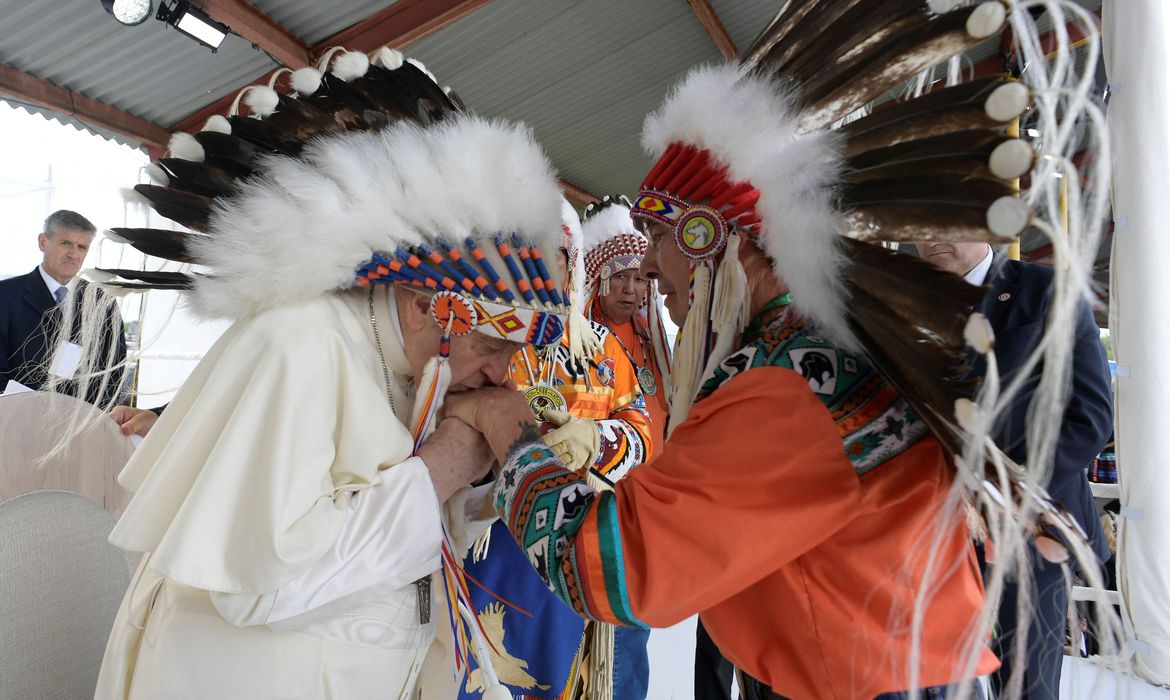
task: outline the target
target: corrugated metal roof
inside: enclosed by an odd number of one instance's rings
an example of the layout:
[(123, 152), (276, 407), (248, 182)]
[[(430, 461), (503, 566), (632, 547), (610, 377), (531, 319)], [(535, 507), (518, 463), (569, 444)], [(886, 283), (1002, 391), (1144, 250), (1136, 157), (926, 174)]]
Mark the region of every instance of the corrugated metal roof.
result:
[[(443, 83), (452, 85), (472, 108), (484, 114), (528, 122), (566, 179), (595, 193), (633, 192), (650, 163), (638, 145), (642, 121), (661, 101), (669, 87), (692, 65), (722, 60), (685, 1), (679, 0), (582, 0), (575, 2), (495, 1), (411, 46), (406, 53), (425, 62)], [(0, 0), (0, 62), (167, 127), (267, 73), (274, 65), (271, 59), (236, 36), (229, 36), (216, 55), (154, 19), (131, 29), (117, 24), (95, 0), (25, 2)], [(253, 0), (253, 5), (311, 45), (393, 4), (394, 0)], [(744, 50), (782, 4), (779, 0), (713, 0), (713, 5), (738, 48)], [(1100, 0), (1078, 0), (1089, 7), (1100, 6)]]
[(394, 4), (397, 0), (332, 0), (328, 2), (297, 0), (252, 0), (252, 5), (311, 46), (315, 45), (342, 30), (373, 15)]
[(408, 54), (424, 62), (444, 83), (452, 86), (472, 108), (484, 114), (525, 121), (532, 127), (566, 180), (595, 193), (633, 192), (649, 164), (638, 144), (643, 117), (658, 105), (669, 86), (687, 69), (700, 62), (717, 60), (719, 55), (686, 4), (677, 0), (649, 0), (634, 4), (617, 0), (586, 0), (573, 3), (494, 2), (407, 49)]
[(0, 101), (12, 106), (57, 122), (63, 125), (91, 133), (120, 144), (135, 147), (141, 146), (139, 142), (109, 131), (93, 127), (74, 118), (65, 115), (0, 94)]
[(273, 61), (242, 39), (229, 35), (216, 54), (153, 18), (136, 27), (125, 27), (114, 21), (97, 0), (67, 0), (63, 2), (21, 2), (17, 0), (0, 0), (0, 62), (166, 127), (272, 69)]

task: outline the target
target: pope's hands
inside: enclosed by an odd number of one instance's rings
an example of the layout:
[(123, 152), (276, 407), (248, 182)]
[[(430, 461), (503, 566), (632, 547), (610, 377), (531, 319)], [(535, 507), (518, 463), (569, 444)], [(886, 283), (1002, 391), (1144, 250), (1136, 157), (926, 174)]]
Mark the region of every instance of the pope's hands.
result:
[(152, 428), (159, 417), (154, 411), (147, 409), (141, 409), (123, 405), (114, 408), (109, 415), (119, 426), (122, 434), (126, 436), (133, 434), (145, 437)]
[(440, 502), (444, 502), (459, 489), (480, 480), (489, 472), (495, 460), (488, 444), (481, 434), (462, 420), (454, 418), (445, 418), (419, 448), (417, 454), (426, 464)]
[(512, 446), (522, 439), (537, 439), (539, 435), (536, 420), (522, 393), (513, 388), (493, 386), (447, 395), (444, 402), (443, 415), (449, 418), (456, 418), (483, 434), (500, 464), (504, 463)]
[(545, 435), (543, 439), (566, 467), (573, 471), (578, 472), (593, 465), (600, 448), (600, 436), (595, 422), (576, 418), (563, 411), (546, 409), (543, 415), (547, 421), (557, 427)]

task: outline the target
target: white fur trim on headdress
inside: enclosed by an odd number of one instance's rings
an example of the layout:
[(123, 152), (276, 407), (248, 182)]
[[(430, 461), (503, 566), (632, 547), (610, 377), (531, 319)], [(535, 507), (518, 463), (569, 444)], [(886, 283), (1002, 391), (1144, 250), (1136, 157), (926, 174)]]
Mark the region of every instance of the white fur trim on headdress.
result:
[(248, 87), (243, 96), (243, 101), (256, 117), (266, 117), (274, 113), (279, 103), (278, 93), (270, 87), (258, 85)]
[[(191, 301), (198, 312), (212, 317), (241, 318), (267, 309), (301, 302), (353, 284), (355, 269), (376, 251), (388, 251), (445, 236), (456, 242), (471, 234), (482, 239), (497, 231), (516, 232), (540, 245), (545, 260), (554, 261), (561, 240), (560, 193), (551, 165), (527, 128), (464, 115), (427, 128), (402, 123), (377, 133), (345, 133), (322, 138), (309, 144), (298, 158), (274, 156), (266, 160), (260, 173), (243, 183), (238, 194), (219, 203), (209, 222), (212, 234), (193, 243), (191, 254), (215, 273), (196, 281)], [(502, 273), (504, 268), (494, 250), (480, 246)]]
[(641, 142), (656, 160), (672, 142), (683, 142), (705, 149), (727, 168), (731, 181), (748, 181), (762, 193), (756, 207), (761, 217), (761, 233), (758, 243), (773, 262), (776, 275), (792, 292), (794, 306), (826, 335), (844, 347), (856, 347), (846, 319), (846, 293), (841, 281), (841, 269), (845, 262), (837, 247), (838, 215), (832, 202), (832, 187), (840, 180), (841, 160), (838, 138), (827, 132), (798, 133), (795, 106), (789, 96), (772, 80), (753, 75), (742, 75), (737, 65), (696, 68), (673, 90), (663, 105), (646, 119)]
[(582, 224), (582, 234), (584, 242), (583, 254), (590, 252), (606, 241), (620, 235), (632, 235), (641, 238), (645, 238), (634, 226), (630, 214), (630, 208), (615, 202), (610, 204), (600, 211), (586, 219)]
[(311, 67), (304, 67), (292, 72), (290, 82), (292, 89), (300, 95), (305, 96), (314, 94), (320, 87), (322, 76), (321, 72)]
[(231, 124), (226, 118), (221, 115), (213, 115), (207, 119), (201, 131), (213, 132), (227, 134), (232, 134), (232, 129)]
[(1002, 122), (1007, 122), (1019, 116), (1027, 109), (1031, 102), (1031, 96), (1027, 87), (1019, 82), (1010, 82), (999, 86), (989, 95), (985, 102), (985, 113), (992, 119)]
[(173, 157), (196, 162), (202, 162), (206, 156), (202, 145), (198, 143), (192, 135), (184, 132), (177, 132), (171, 135), (168, 145), (168, 150)]
[(387, 46), (383, 46), (377, 50), (371, 58), (372, 62), (379, 66), (388, 70), (395, 70), (401, 67), (404, 61), (404, 57), (402, 53)]
[(348, 82), (361, 77), (368, 71), (370, 63), (369, 58), (366, 54), (358, 51), (347, 51), (337, 55), (332, 64), (331, 72), (343, 81)]
[(1011, 139), (1000, 144), (993, 150), (989, 159), (989, 168), (994, 175), (1000, 178), (1008, 180), (1021, 177), (1031, 169), (1035, 161), (1035, 153), (1031, 145), (1020, 139)]

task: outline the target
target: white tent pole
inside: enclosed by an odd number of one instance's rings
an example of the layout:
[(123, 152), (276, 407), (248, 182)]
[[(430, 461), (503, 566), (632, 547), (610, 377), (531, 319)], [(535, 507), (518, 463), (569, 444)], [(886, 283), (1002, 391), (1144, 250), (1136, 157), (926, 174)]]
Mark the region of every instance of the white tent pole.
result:
[(1170, 364), (1165, 357), (1170, 345), (1170, 62), (1170, 4), (1163, 0), (1105, 0), (1103, 7), (1104, 54), (1112, 92), (1107, 115), (1113, 147), (1113, 198), (1115, 227), (1111, 271), (1110, 327), (1118, 365), (1116, 388), (1116, 450), (1123, 510), (1119, 525), (1118, 568), (1120, 593), (1134, 634), (1135, 671), (1151, 683), (1170, 684), (1170, 494), (1170, 456), (1165, 441), (1170, 432)]

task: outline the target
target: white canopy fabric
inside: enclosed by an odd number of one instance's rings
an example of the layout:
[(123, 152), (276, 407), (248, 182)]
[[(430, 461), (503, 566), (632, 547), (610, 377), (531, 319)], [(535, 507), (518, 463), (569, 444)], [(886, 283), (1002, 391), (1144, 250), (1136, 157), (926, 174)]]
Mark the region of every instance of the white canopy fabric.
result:
[(1113, 147), (1113, 200), (1116, 229), (1113, 241), (1110, 327), (1118, 364), (1116, 388), (1116, 446), (1123, 509), (1119, 527), (1118, 562), (1119, 586), (1124, 608), (1135, 635), (1135, 669), (1140, 676), (1156, 684), (1170, 684), (1170, 495), (1170, 455), (1163, 441), (1170, 432), (1170, 364), (1165, 360), (1170, 343), (1170, 276), (1166, 273), (1170, 254), (1170, 73), (1170, 4), (1163, 0), (1106, 0), (1103, 6), (1104, 53), (1112, 92), (1108, 118)]

